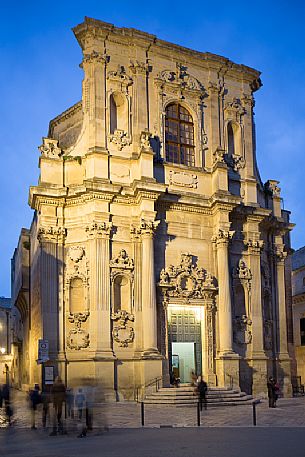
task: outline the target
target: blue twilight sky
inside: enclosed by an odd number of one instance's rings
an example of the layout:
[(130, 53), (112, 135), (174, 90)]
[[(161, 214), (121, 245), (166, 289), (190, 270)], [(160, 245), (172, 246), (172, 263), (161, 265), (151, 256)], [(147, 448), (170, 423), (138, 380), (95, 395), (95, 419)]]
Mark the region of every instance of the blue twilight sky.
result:
[(0, 57), (1, 61), (0, 84), (1, 91), (0, 116), (0, 149), (2, 174), (0, 182), (0, 295), (10, 296), (10, 261), (22, 227), (29, 227), (33, 214), (27, 204), (29, 186), (38, 183), (38, 147), (41, 143), (41, 137), (47, 134), (49, 121), (81, 98), (82, 72), (78, 66), (81, 60), (81, 51), (70, 28), (83, 21), (84, 16), (93, 17), (119, 26), (132, 27), (154, 34), (163, 39), (203, 52), (207, 51), (225, 56), (236, 62), (256, 68), (262, 72), (263, 87), (256, 93), (257, 158), (263, 182), (270, 178), (280, 180), (285, 208), (292, 211), (291, 220), (297, 224), (292, 235), (293, 248), (299, 248), (305, 244), (304, 154), (305, 142), (305, 56), (305, 2), (301, 0), (253, 2), (247, 1), (167, 1), (85, 0), (63, 1), (52, 0), (29, 1), (0, 0)]

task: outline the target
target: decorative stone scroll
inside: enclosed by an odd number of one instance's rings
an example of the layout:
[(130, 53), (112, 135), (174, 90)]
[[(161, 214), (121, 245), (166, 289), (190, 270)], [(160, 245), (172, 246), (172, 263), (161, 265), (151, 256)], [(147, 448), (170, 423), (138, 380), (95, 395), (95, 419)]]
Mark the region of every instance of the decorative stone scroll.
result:
[(287, 256), (287, 252), (284, 251), (285, 247), (284, 244), (276, 244), (274, 245), (273, 254), (277, 262), (284, 262)]
[(109, 238), (112, 228), (112, 223), (110, 222), (97, 222), (93, 221), (92, 223), (85, 228), (88, 237), (90, 238), (94, 238), (99, 236), (103, 238)]
[(115, 81), (125, 86), (128, 86), (132, 84), (133, 82), (132, 78), (126, 74), (126, 70), (125, 70), (124, 66), (118, 65), (117, 70), (113, 71), (109, 71), (107, 75), (107, 79), (110, 80)]
[(82, 68), (84, 64), (100, 63), (105, 64), (109, 62), (110, 58), (106, 53), (103, 54), (94, 50), (90, 53), (84, 54), (82, 63), (80, 65), (81, 69)]
[(43, 144), (37, 148), (41, 151), (41, 156), (44, 157), (54, 159), (59, 159), (63, 152), (62, 150), (58, 145), (58, 140), (44, 137), (41, 139), (43, 140)]
[(118, 343), (120, 347), (128, 347), (129, 344), (133, 342), (134, 338), (134, 329), (130, 322), (134, 322), (134, 315), (124, 310), (119, 310), (117, 312), (112, 313), (111, 318), (114, 322), (114, 324), (112, 332), (112, 336), (114, 340)]
[(215, 285), (215, 279), (212, 275), (202, 268), (199, 268), (193, 265), (192, 256), (190, 253), (182, 253), (180, 264), (176, 267), (172, 265), (165, 269), (161, 269), (160, 276), (159, 286), (162, 290), (163, 294), (169, 297), (178, 297), (189, 300), (192, 299), (201, 299), (206, 298), (206, 293), (212, 292), (213, 297), (216, 293), (217, 289)]
[(245, 166), (245, 159), (241, 155), (233, 154), (229, 156), (227, 156), (226, 161), (231, 168), (236, 172), (239, 172), (239, 170), (244, 168)]
[(169, 173), (169, 183), (180, 187), (188, 188), (192, 188), (196, 189), (197, 188), (198, 180), (197, 175), (184, 172), (178, 172), (171, 170)]
[(133, 278), (134, 262), (128, 255), (125, 249), (121, 249), (117, 257), (115, 258), (110, 261), (111, 275), (111, 281), (115, 280), (114, 279), (118, 274), (122, 275), (127, 275), (130, 279), (132, 282)]
[(213, 164), (220, 163), (226, 163), (225, 158), (226, 151), (222, 148), (219, 145), (213, 153)]
[(89, 310), (84, 313), (69, 313), (68, 321), (76, 326), (70, 330), (67, 337), (67, 345), (69, 349), (75, 350), (79, 350), (83, 348), (87, 348), (90, 343), (89, 337), (89, 333), (85, 332), (81, 327), (82, 323), (86, 322), (89, 315)]
[(233, 98), (233, 100), (232, 101), (228, 101), (225, 105), (224, 111), (225, 113), (225, 117), (228, 119), (235, 121), (239, 123), (241, 122), (241, 116), (245, 113), (245, 109), (242, 105), (241, 101), (237, 98)]
[(109, 134), (108, 136), (108, 140), (112, 143), (116, 145), (117, 145), (118, 150), (120, 151), (125, 147), (130, 145), (131, 143), (131, 138), (128, 134), (128, 133), (123, 130), (119, 129), (116, 129), (113, 134)]
[(186, 66), (178, 63), (176, 65), (176, 71), (168, 70), (164, 70), (159, 73), (158, 79), (167, 83), (178, 85), (182, 89), (188, 89), (194, 91), (198, 91), (204, 93), (205, 89), (198, 79), (188, 73)]

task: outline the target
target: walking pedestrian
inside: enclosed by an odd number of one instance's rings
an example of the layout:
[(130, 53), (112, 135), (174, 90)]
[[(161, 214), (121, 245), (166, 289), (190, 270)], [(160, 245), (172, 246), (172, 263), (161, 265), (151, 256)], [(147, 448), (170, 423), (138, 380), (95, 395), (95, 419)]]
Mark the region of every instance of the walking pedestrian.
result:
[(201, 412), (204, 405), (204, 409), (207, 410), (207, 400), (206, 396), (208, 387), (206, 382), (204, 381), (203, 376), (201, 376), (198, 384), (198, 388), (200, 407)]
[(35, 424), (35, 419), (37, 407), (41, 402), (41, 396), (39, 390), (39, 385), (35, 384), (33, 389), (29, 392), (29, 396), (31, 415), (31, 428), (32, 430), (36, 430), (37, 428)]
[(70, 418), (74, 419), (74, 393), (72, 388), (68, 388), (67, 390), (66, 388), (66, 395), (67, 413), (68, 417), (72, 417)]
[(54, 409), (53, 426), (53, 430), (50, 435), (52, 436), (57, 435), (57, 431), (63, 435), (64, 431), (62, 420), (62, 410), (63, 404), (66, 398), (66, 389), (59, 375), (55, 380), (55, 381), (52, 387), (51, 392), (52, 400)]

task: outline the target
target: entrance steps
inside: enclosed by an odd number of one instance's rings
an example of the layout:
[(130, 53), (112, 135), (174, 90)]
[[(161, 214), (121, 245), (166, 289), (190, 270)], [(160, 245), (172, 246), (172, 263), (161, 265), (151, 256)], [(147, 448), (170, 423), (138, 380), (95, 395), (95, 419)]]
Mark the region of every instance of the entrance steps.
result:
[[(178, 387), (164, 387), (153, 393), (147, 394), (144, 399), (144, 404), (163, 404), (182, 405), (186, 406), (188, 405), (192, 406), (199, 401), (196, 389), (190, 385), (183, 384)], [(207, 406), (227, 406), (250, 405), (254, 400), (252, 396), (240, 391), (239, 387), (234, 389), (217, 387), (210, 387), (207, 392)]]

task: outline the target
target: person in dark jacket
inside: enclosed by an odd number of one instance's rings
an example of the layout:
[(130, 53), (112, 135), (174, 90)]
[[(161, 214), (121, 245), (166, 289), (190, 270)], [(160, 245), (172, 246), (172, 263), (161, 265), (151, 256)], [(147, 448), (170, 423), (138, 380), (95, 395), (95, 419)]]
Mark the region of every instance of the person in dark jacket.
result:
[(269, 377), (267, 384), (268, 393), (269, 405), (270, 408), (275, 408), (276, 406), (277, 395), (276, 394), (276, 382), (274, 378), (273, 377)]
[(201, 376), (197, 387), (199, 396), (200, 408), (201, 412), (203, 405), (205, 410), (207, 409), (207, 400), (206, 396), (208, 387), (202, 376)]
[(35, 419), (37, 407), (41, 402), (41, 396), (39, 390), (39, 385), (35, 384), (33, 389), (29, 392), (29, 396), (31, 415), (31, 428), (32, 430), (36, 430)]
[(50, 414), (49, 413), (49, 409), (51, 399), (50, 397), (50, 393), (45, 387), (41, 394), (42, 410), (42, 422), (43, 428), (46, 428), (47, 420), (49, 421)]
[(55, 381), (53, 387), (52, 385), (51, 394), (52, 400), (54, 408), (54, 412), (53, 429), (51, 435), (56, 435), (58, 430), (59, 433), (64, 433), (62, 421), (62, 410), (63, 404), (66, 399), (66, 388), (62, 381), (60, 377), (58, 376)]

